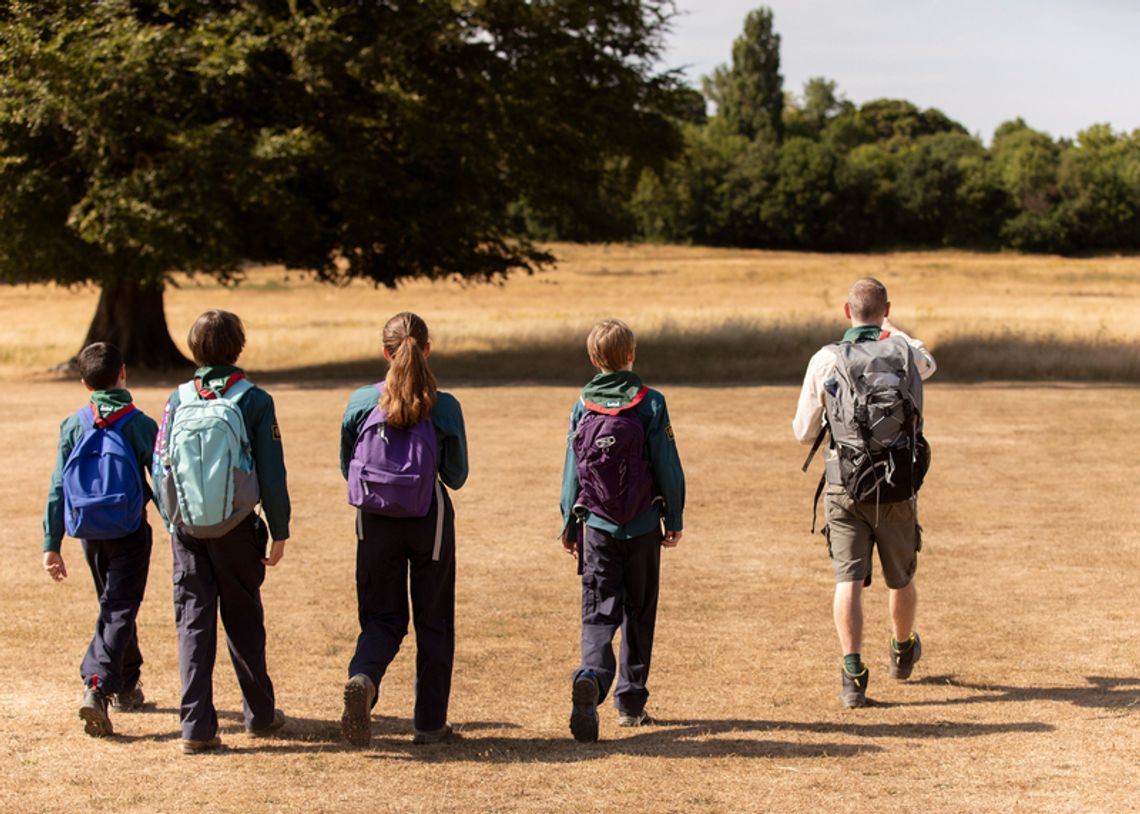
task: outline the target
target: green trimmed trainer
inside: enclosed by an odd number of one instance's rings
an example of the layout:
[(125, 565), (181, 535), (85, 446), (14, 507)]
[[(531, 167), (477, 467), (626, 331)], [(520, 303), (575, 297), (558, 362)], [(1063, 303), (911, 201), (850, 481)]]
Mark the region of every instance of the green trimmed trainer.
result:
[(869, 671), (865, 666), (862, 674), (852, 675), (848, 673), (845, 667), (841, 667), (842, 680), (841, 691), (839, 697), (843, 706), (848, 709), (863, 707), (867, 705), (866, 692), (869, 681)]
[(889, 646), (890, 663), (889, 668), (889, 677), (898, 680), (904, 680), (910, 677), (915, 663), (920, 660), (922, 651), (921, 640), (916, 632), (912, 632), (906, 646), (901, 648), (892, 637)]

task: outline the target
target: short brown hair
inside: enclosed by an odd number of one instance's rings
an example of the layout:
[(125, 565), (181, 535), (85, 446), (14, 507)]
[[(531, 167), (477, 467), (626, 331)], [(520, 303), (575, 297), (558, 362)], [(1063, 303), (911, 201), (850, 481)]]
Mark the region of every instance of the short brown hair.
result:
[(238, 316), (228, 311), (213, 309), (200, 315), (191, 328), (188, 335), (188, 344), (195, 361), (199, 366), (216, 365), (230, 365), (235, 364), (245, 346), (245, 336), (243, 324)]
[(105, 390), (114, 387), (124, 364), (122, 354), (116, 346), (105, 342), (95, 342), (82, 349), (77, 357), (77, 364), (82, 380), (94, 390)]
[(619, 371), (629, 363), (629, 358), (636, 348), (636, 340), (633, 331), (622, 321), (615, 319), (606, 319), (593, 326), (587, 338), (587, 349), (590, 360), (596, 367), (608, 371)]
[(865, 277), (856, 281), (851, 287), (848, 294), (848, 302), (852, 315), (856, 320), (870, 323), (878, 320), (885, 316), (888, 300), (887, 290), (884, 284), (872, 277)]

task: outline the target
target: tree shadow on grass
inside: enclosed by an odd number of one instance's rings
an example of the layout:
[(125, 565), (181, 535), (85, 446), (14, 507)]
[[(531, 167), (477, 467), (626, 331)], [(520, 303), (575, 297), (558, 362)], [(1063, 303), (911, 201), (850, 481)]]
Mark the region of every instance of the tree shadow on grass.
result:
[(1069, 703), (1077, 707), (1113, 710), (1125, 710), (1131, 708), (1140, 708), (1140, 678), (1086, 676), (1089, 686), (1080, 687), (1062, 686), (1010, 686), (988, 683), (973, 683), (959, 680), (952, 675), (927, 676), (913, 683), (925, 685), (934, 685), (973, 691), (981, 694), (951, 699), (924, 700), (906, 703), (901, 706), (946, 706), (985, 703), (1044, 701)]

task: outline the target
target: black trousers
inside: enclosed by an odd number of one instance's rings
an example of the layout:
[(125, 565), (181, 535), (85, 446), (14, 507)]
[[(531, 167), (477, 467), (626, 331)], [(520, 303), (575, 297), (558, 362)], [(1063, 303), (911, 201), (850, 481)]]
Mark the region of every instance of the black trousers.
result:
[(136, 620), (143, 599), (148, 576), (152, 541), (151, 529), (144, 518), (139, 528), (132, 534), (112, 540), (82, 540), (81, 544), (93, 579), (100, 607), (94, 634), (80, 666), (81, 677), (88, 687), (94, 682), (107, 693), (115, 693), (130, 690), (138, 681), (143, 660), (138, 644)]
[[(636, 714), (642, 711), (649, 695), (646, 684), (650, 666), (659, 588), (660, 552), (662, 536), (659, 530), (628, 540), (617, 539), (602, 531), (586, 526), (583, 547), (581, 664), (578, 671), (590, 670), (596, 675), (600, 691), (599, 701), (604, 699), (618, 672), (614, 703), (620, 711)], [(619, 663), (615, 665), (612, 640), (619, 626), (622, 630)]]
[(454, 659), (455, 553), (454, 511), (449, 496), (443, 491), (444, 524), (439, 560), (432, 560), (438, 507), (436, 499), (425, 518), (392, 518), (361, 512), (359, 516), (356, 578), (360, 632), (355, 653), (348, 667), (348, 675), (365, 674), (378, 688), (384, 673), (397, 653), (409, 627), (409, 569), (411, 606), (417, 644), (414, 726), (419, 731), (435, 730), (446, 724)]
[(266, 666), (266, 637), (260, 589), (266, 571), (261, 559), (265, 556), (266, 538), (258, 518), (253, 514), (220, 539), (197, 539), (178, 529), (172, 539), (175, 620), (177, 629), (182, 687), (181, 712), (182, 738), (206, 741), (216, 735), (218, 726), (213, 699), (212, 676), (217, 650), (217, 621), (219, 606), (229, 654), (242, 694), (246, 729), (267, 727), (274, 720), (275, 694)]

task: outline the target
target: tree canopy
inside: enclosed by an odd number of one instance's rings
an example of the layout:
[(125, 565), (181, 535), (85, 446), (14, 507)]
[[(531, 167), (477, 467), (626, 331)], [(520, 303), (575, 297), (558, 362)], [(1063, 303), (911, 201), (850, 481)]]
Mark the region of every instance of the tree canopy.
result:
[[(359, 277), (390, 286), (405, 276), (491, 278), (550, 259), (516, 228), (519, 202), (544, 218), (572, 220), (614, 165), (637, 179), (645, 168), (660, 168), (681, 144), (674, 118), (693, 106), (674, 75), (656, 67), (672, 5), (664, 0), (421, 0), (410, 2), (206, 0), (63, 0), (0, 3), (0, 265), (0, 280), (99, 284), (105, 294), (91, 332), (123, 342), (129, 360), (163, 367), (177, 359), (167, 335), (162, 352), (131, 338), (166, 331), (152, 325), (164, 283), (175, 270), (231, 278), (247, 262), (270, 262), (312, 271), (330, 282)], [(119, 314), (115, 308), (130, 300), (147, 314)]]

